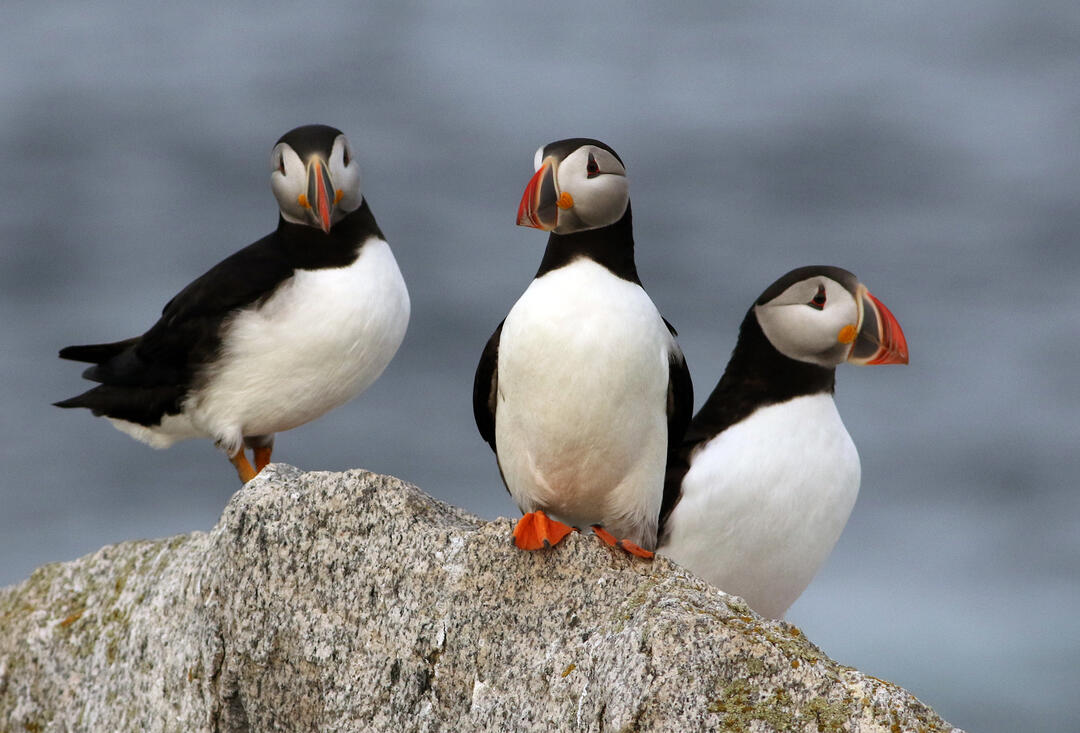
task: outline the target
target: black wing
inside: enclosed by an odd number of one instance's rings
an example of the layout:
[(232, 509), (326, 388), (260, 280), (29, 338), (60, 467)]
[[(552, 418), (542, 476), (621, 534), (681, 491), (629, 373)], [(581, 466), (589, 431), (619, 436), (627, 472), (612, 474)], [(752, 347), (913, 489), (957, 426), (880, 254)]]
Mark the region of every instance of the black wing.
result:
[(102, 385), (55, 405), (63, 407), (87, 407), (97, 415), (102, 414), (148, 425), (158, 423), (164, 413), (177, 413), (193, 375), (200, 366), (214, 357), (220, 344), (221, 324), (230, 312), (268, 297), (294, 270), (279, 246), (274, 233), (223, 260), (186, 287), (166, 304), (159, 320), (143, 336), (114, 343), (66, 347), (60, 353), (60, 357), (94, 363), (82, 376)]
[(667, 413), (668, 419), (668, 447), (669, 453), (681, 445), (692, 416), (693, 404), (693, 386), (689, 371), (682, 353), (677, 346), (670, 357)]
[[(682, 477), (686, 471), (686, 458), (688, 451), (685, 441), (687, 430), (690, 424), (693, 410), (693, 388), (692, 381), (681, 350), (676, 343), (670, 357), (667, 413), (668, 417), (668, 454), (663, 497), (660, 514), (657, 541), (658, 546), (662, 538), (665, 520), (679, 499)], [(665, 323), (673, 337), (677, 335), (676, 331), (665, 319)]]
[(474, 419), (482, 437), (496, 453), (495, 419), (498, 382), (497, 368), (498, 352), (503, 322), (500, 322), (483, 350), (474, 379), (473, 398)]
[(354, 262), (363, 244), (373, 237), (384, 238), (365, 199), (358, 208), (335, 225), (328, 235), (312, 227), (280, 220), (277, 230), (225, 259), (186, 287), (165, 305), (160, 321), (142, 337), (138, 349), (141, 357), (159, 360), (177, 360), (187, 353), (202, 356), (200, 346), (206, 333), (217, 330), (221, 322), (230, 312), (259, 302), (267, 298), (298, 269), (320, 269), (346, 266)]
[[(670, 355), (667, 411), (668, 421), (668, 440), (669, 452), (680, 445), (691, 420), (694, 400), (692, 381), (682, 352), (677, 342), (673, 342), (673, 349)], [(677, 335), (677, 331), (666, 319), (662, 319), (674, 339)]]
[(219, 318), (230, 311), (250, 304), (268, 296), (285, 280), (293, 274), (294, 266), (280, 246), (277, 231), (226, 258), (184, 288), (164, 306), (160, 321), (142, 337), (144, 341), (158, 329), (164, 330), (191, 319), (206, 317)]

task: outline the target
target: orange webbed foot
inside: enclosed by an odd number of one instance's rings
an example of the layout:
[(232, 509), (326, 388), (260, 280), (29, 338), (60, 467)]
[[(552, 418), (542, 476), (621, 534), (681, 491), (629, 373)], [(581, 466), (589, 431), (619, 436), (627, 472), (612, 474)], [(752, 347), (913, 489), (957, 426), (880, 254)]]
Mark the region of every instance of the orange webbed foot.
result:
[(568, 534), (572, 532), (573, 528), (559, 521), (550, 519), (543, 511), (538, 510), (526, 514), (519, 520), (514, 530), (514, 540), (517, 547), (524, 550), (536, 550), (549, 548), (559, 543)]
[(654, 556), (653, 552), (642, 548), (634, 542), (624, 539), (620, 540), (615, 538), (612, 534), (599, 525), (592, 525), (591, 529), (600, 539), (610, 546), (615, 547), (635, 556), (651, 560)]

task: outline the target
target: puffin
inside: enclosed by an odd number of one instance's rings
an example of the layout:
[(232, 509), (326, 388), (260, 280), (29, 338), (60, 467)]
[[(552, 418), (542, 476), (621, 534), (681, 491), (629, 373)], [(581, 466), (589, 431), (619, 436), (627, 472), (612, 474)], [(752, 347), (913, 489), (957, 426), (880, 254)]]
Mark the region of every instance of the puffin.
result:
[[(410, 314), (409, 295), (397, 262), (363, 195), (361, 170), (345, 134), (327, 125), (305, 125), (283, 134), (271, 151), (271, 187), (280, 209), (275, 231), (221, 261), (166, 302), (160, 318), (143, 335), (111, 343), (70, 346), (58, 352), (61, 358), (93, 364), (82, 375), (98, 385), (79, 395), (53, 404), (65, 408), (86, 408), (134, 438), (159, 449), (188, 438), (209, 437), (228, 457), (243, 483), (249, 481), (270, 462), (275, 434), (304, 424), (359, 395), (377, 379), (390, 362), (404, 337)], [(255, 465), (244, 454), (251, 447)]]
[(624, 162), (610, 146), (596, 139), (576, 138), (555, 141), (536, 150), (533, 173), (518, 207), (517, 224), (550, 232), (537, 274), (486, 343), (475, 374), (473, 398), (475, 425), (495, 454), (502, 480), (524, 515), (514, 528), (514, 544), (525, 551), (553, 547), (575, 528), (589, 526), (603, 541), (641, 557), (652, 557), (662, 496), (667, 453), (680, 442), (692, 414), (693, 396), (689, 373), (673, 327), (663, 318), (644, 289), (636, 269), (628, 182)]
[(814, 266), (792, 270), (768, 287), (744, 316), (733, 353), (718, 384), (692, 421), (680, 446), (669, 457), (659, 532), (659, 552), (726, 592), (740, 596), (759, 614), (779, 619), (807, 586), (837, 542), (855, 503), (861, 477), (859, 454), (834, 404), (835, 368), (843, 362), (859, 365), (907, 364), (907, 342), (897, 319), (852, 273), (838, 267)]

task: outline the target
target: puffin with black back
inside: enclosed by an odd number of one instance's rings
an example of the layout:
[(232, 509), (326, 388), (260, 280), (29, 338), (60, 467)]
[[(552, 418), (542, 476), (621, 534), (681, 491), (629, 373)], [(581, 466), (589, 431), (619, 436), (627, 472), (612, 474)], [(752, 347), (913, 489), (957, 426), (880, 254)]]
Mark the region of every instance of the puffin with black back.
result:
[(483, 351), (474, 382), (474, 416), (481, 434), (494, 451), (506, 488), (524, 513), (514, 532), (516, 546), (529, 550), (553, 546), (575, 527), (591, 525), (601, 538), (639, 556), (652, 557), (667, 453), (681, 439), (692, 412), (692, 384), (674, 332), (643, 289), (635, 265), (628, 182), (621, 158), (607, 145), (594, 139), (576, 138), (552, 143), (537, 150), (533, 174), (518, 209), (518, 224), (551, 232), (535, 278), (496, 330)]
[[(114, 343), (67, 347), (59, 352), (62, 358), (93, 363), (82, 376), (101, 384), (80, 395), (54, 404), (61, 407), (85, 407), (140, 441), (161, 449), (181, 439), (209, 437), (227, 454), (243, 482), (252, 479), (270, 460), (275, 434), (305, 424), (360, 394), (381, 374), (399, 348), (409, 320), (410, 301), (403, 277), (362, 193), (360, 169), (344, 133), (322, 124), (294, 128), (279, 139), (271, 153), (271, 186), (280, 210), (277, 230), (223, 260), (166, 303), (160, 319), (143, 335)], [(253, 449), (254, 467), (244, 454), (245, 445)]]
[(819, 266), (795, 269), (770, 285), (744, 317), (733, 354), (718, 385), (693, 420), (680, 447), (669, 458), (657, 550), (724, 591), (744, 598), (757, 613), (779, 619), (807, 586), (841, 535), (857, 496), (861, 474), (859, 455), (834, 405), (835, 367), (844, 362), (863, 365), (908, 363), (906, 337), (892, 313), (849, 272), (840, 268)]

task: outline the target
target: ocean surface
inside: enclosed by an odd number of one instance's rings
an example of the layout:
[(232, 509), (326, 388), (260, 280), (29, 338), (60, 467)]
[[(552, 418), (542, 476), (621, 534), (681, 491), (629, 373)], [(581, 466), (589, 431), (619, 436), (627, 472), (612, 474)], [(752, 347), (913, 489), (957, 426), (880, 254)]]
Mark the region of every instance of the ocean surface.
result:
[(85, 412), (61, 411), (49, 403), (84, 390), (79, 366), (55, 358), (62, 345), (127, 338), (149, 327), (169, 297), (220, 259), (270, 231), (277, 224), (268, 157), (275, 139), (295, 125), (321, 121), (346, 131), (364, 171), (366, 195), (409, 284), (414, 312), (406, 340), (385, 375), (362, 397), (320, 420), (278, 437), (275, 458), (310, 470), (360, 467), (396, 475), (485, 517), (516, 514), (471, 416), (472, 373), (487, 337), (533, 277), (547, 238), (513, 223), (537, 146), (562, 137), (591, 136), (609, 142), (629, 165), (640, 277), (665, 316), (678, 328), (701, 404), (722, 372), (744, 312), (770, 282), (796, 265), (833, 264), (852, 270), (898, 316), (911, 350), (909, 367), (839, 368), (837, 403), (863, 458), (862, 493), (835, 554), (787, 617), (835, 659), (906, 687), (954, 724), (973, 731), (1063, 731), (1080, 721), (1080, 422), (1080, 151), (1080, 4), (1066, 0), (923, 2), (545, 3), (234, 3), (218, 6), (12, 1), (0, 15), (0, 498), (0, 585), (18, 582), (40, 564), (74, 558), (115, 541), (210, 529), (238, 484), (231, 466), (204, 440), (154, 452)]

